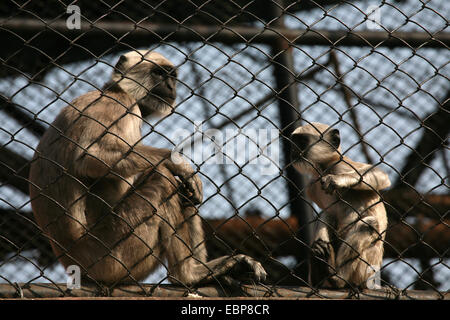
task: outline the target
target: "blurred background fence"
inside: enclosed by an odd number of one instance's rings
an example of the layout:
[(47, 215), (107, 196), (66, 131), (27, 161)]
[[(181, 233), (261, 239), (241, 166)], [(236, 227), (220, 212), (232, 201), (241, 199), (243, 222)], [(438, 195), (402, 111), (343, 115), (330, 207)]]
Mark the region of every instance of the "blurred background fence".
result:
[[(450, 290), (449, 252), (450, 242), (449, 146), (450, 116), (449, 110), (450, 36), (448, 22), (450, 2), (437, 0), (343, 1), (336, 0), (280, 1), (271, 0), (151, 1), (84, 1), (2, 1), (0, 5), (0, 199), (0, 283), (12, 286), (16, 283), (66, 282), (66, 275), (52, 253), (48, 242), (35, 225), (28, 198), (28, 165), (40, 138), (61, 108), (79, 95), (102, 86), (107, 81), (120, 54), (135, 49), (151, 49), (162, 53), (177, 65), (179, 76), (177, 106), (174, 114), (143, 129), (148, 145), (173, 148), (179, 141), (172, 140), (174, 126), (192, 131), (196, 128), (227, 130), (275, 129), (284, 137), (304, 121), (326, 123), (340, 129), (344, 154), (357, 161), (376, 164), (389, 174), (393, 186), (383, 193), (389, 219), (382, 272), (383, 283), (403, 289)], [(212, 257), (242, 251), (261, 261), (270, 275), (270, 286), (305, 285), (311, 219), (321, 211), (303, 197), (302, 179), (289, 165), (288, 146), (282, 142), (279, 149), (280, 166), (272, 175), (261, 175), (259, 168), (244, 161), (230, 164), (200, 164), (205, 196), (200, 209), (208, 236), (208, 254)], [(67, 7), (72, 4), (80, 8), (81, 28), (69, 29), (67, 23), (73, 13)], [(161, 268), (146, 279), (146, 283), (167, 283), (165, 268)]]

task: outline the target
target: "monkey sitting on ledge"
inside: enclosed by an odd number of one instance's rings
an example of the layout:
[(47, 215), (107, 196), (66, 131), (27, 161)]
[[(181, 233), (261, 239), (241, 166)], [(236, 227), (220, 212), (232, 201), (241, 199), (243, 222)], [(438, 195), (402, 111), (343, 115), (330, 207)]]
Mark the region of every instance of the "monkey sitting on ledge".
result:
[(158, 114), (163, 115), (168, 114), (173, 110), (176, 97), (177, 68), (169, 61), (157, 52), (133, 51), (121, 56), (113, 72), (111, 81), (107, 83), (102, 91), (93, 91), (79, 97), (62, 110), (39, 143), (30, 170), (30, 187), (31, 203), (35, 219), (50, 241), (54, 252), (63, 266), (76, 265), (80, 267), (84, 279), (110, 285), (143, 280), (160, 264), (166, 262), (169, 281), (189, 286), (220, 278), (230, 281), (227, 274), (236, 264), (252, 271), (255, 280), (264, 280), (267, 274), (260, 263), (245, 255), (227, 256), (208, 261), (202, 224), (195, 205), (202, 202), (202, 182), (189, 163), (185, 161), (172, 161), (170, 150), (143, 145), (141, 131), (142, 117)]
[(339, 131), (321, 123), (311, 123), (299, 127), (292, 133), (291, 140), (293, 144), (292, 157), (294, 167), (301, 173), (309, 176), (310, 181), (306, 190), (307, 196), (319, 206), (323, 211), (319, 219), (313, 238), (312, 247), (311, 282), (312, 286), (339, 288), (347, 287), (368, 288), (378, 288), (369, 280), (374, 278), (376, 272), (380, 273), (383, 255), (383, 247), (387, 225), (387, 217), (385, 208), (378, 191), (390, 187), (390, 180), (386, 173), (379, 169), (367, 164), (356, 162), (341, 154)]

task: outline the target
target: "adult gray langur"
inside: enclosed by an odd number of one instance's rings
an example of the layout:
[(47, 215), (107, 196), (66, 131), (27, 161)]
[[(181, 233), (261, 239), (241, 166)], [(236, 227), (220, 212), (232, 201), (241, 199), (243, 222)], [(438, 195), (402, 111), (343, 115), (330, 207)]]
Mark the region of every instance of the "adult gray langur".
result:
[(35, 219), (50, 241), (53, 251), (64, 266), (79, 265), (84, 278), (109, 285), (141, 280), (148, 276), (159, 264), (167, 262), (168, 277), (171, 282), (192, 285), (223, 277), (237, 264), (248, 268), (256, 280), (264, 280), (267, 274), (260, 263), (245, 255), (225, 256), (208, 262), (202, 223), (196, 207), (202, 200), (202, 181), (187, 161), (171, 161), (171, 151), (142, 144), (142, 118), (157, 114), (166, 115), (173, 110), (176, 97), (177, 72), (175, 66), (160, 53), (144, 51), (132, 51), (121, 56), (115, 67), (111, 79), (102, 90), (92, 91), (77, 98), (62, 110), (40, 141), (35, 153), (30, 172), (30, 187), (31, 203)]
[(292, 133), (291, 140), (293, 144), (292, 158), (294, 167), (301, 173), (309, 176), (309, 183), (306, 191), (309, 198), (319, 206), (322, 210), (313, 238), (312, 247), (313, 255), (311, 273), (311, 281), (314, 286), (341, 288), (347, 286), (361, 288), (376, 288), (375, 273), (380, 272), (383, 256), (383, 246), (386, 233), (387, 221), (386, 211), (378, 191), (390, 187), (390, 181), (387, 174), (372, 165), (356, 162), (341, 154), (340, 141), (340, 134), (338, 130), (321, 123), (311, 123), (299, 127)]

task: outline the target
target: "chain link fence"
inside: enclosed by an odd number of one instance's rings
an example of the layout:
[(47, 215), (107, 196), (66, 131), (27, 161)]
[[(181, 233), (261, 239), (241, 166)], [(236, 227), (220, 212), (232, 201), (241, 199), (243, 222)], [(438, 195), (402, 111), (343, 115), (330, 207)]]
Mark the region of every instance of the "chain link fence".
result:
[[(260, 262), (267, 273), (267, 279), (253, 278), (243, 281), (268, 296), (303, 294), (316, 297), (342, 297), (318, 290), (324, 286), (311, 283), (311, 261), (318, 258), (314, 245), (316, 223), (323, 222), (324, 211), (306, 190), (310, 183), (295, 168), (291, 135), (298, 126), (319, 122), (340, 130), (341, 154), (357, 162), (369, 164), (387, 173), (392, 185), (386, 190), (368, 190), (380, 196), (387, 213), (388, 224), (377, 240), (385, 245), (379, 280), (381, 286), (399, 294), (415, 289), (441, 299), (450, 288), (449, 247), (450, 243), (449, 144), (450, 115), (449, 111), (450, 37), (448, 22), (450, 4), (444, 1), (393, 0), (389, 1), (249, 1), (136, 1), (6, 1), (0, 4), (1, 63), (0, 82), (0, 296), (37, 296), (70, 295), (66, 288), (67, 264), (80, 265), (85, 294), (111, 294), (123, 281), (102, 281), (95, 266), (84, 265), (71, 256), (78, 239), (72, 229), (82, 228), (83, 237), (92, 236), (108, 250), (100, 260), (122, 265), (122, 279), (133, 288), (127, 294), (160, 295), (165, 290), (182, 295), (202, 285), (176, 278), (179, 261), (173, 264), (172, 237), (193, 243), (176, 245), (191, 250), (184, 259), (206, 265), (195, 251), (206, 246), (208, 261), (225, 256), (235, 259), (244, 254)], [(59, 126), (52, 122), (66, 105), (78, 108), (73, 99), (96, 89), (108, 96), (105, 84), (109, 82), (121, 55), (139, 50), (157, 51), (172, 62), (177, 74), (176, 101), (169, 115), (144, 119), (139, 144), (172, 150), (181, 145), (202, 148), (200, 152), (185, 153), (203, 184), (203, 200), (197, 207), (205, 235), (203, 240), (194, 247), (194, 234), (185, 239), (177, 234), (191, 225), (182, 206), (174, 211), (175, 221), (167, 221), (155, 212), (174, 232), (167, 238), (151, 219), (129, 226), (127, 238), (106, 239), (107, 232), (120, 234), (116, 208), (125, 203), (128, 207), (124, 212), (151, 211), (153, 204), (140, 204), (143, 199), (127, 200), (142, 191), (135, 180), (141, 173), (122, 177), (133, 196), (125, 196), (111, 207), (110, 195), (122, 192), (118, 176), (98, 178), (80, 174), (61, 157), (36, 152), (45, 130), (58, 129), (59, 139), (69, 139), (66, 144), (79, 144), (84, 153), (91, 152), (80, 143), (91, 134), (89, 130), (80, 131), (76, 141), (64, 134), (76, 121)], [(52, 229), (33, 215), (31, 204), (37, 197), (47, 197), (44, 186), (30, 201), (30, 171), (35, 154), (47, 157), (66, 174), (83, 184), (84, 191), (77, 199), (85, 208), (82, 216), (75, 216), (71, 206), (58, 209), (65, 222)], [(127, 254), (144, 257), (132, 266), (115, 253), (121, 242), (140, 237), (136, 230), (142, 227), (157, 240), (153, 247), (144, 240), (125, 250)], [(238, 262), (235, 267), (209, 281), (223, 290), (203, 293), (227, 295), (231, 279), (243, 274)], [(90, 197), (109, 205), (106, 214), (96, 218), (96, 204), (89, 204)], [(177, 200), (192, 193), (179, 188), (190, 182), (176, 179)], [(54, 178), (51, 188), (65, 193), (64, 180)], [(155, 266), (138, 273), (139, 265), (150, 259), (156, 260)], [(98, 249), (81, 246), (76, 252), (83, 258)], [(125, 160), (137, 144), (118, 151)], [(346, 288), (362, 294), (362, 288), (347, 281)], [(37, 175), (43, 177), (51, 176), (51, 168), (42, 168)], [(148, 177), (156, 187), (160, 181), (152, 171)], [(106, 133), (112, 128), (94, 116)], [(61, 142), (54, 152), (69, 153)], [(208, 265), (205, 277), (209, 279), (215, 270)], [(282, 291), (286, 286), (304, 289), (293, 292)], [(116, 148), (122, 138), (115, 130), (119, 140), (107, 148)], [(108, 275), (108, 262), (99, 272)], [(361, 220), (368, 211), (364, 208), (357, 220)], [(181, 291), (172, 288), (169, 283), (180, 285)], [(319, 143), (327, 139), (325, 134), (320, 135)], [(108, 231), (95, 230), (99, 224)], [(337, 202), (346, 202), (338, 193)], [(97, 182), (101, 190), (94, 191)]]

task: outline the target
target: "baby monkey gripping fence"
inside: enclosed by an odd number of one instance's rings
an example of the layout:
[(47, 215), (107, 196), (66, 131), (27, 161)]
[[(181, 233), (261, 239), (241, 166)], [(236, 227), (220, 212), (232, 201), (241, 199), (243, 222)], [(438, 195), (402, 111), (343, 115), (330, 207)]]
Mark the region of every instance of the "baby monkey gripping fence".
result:
[(445, 299), (450, 288), (449, 248), (450, 244), (449, 144), (449, 3), (445, 1), (339, 1), (249, 1), (3, 1), (0, 5), (0, 33), (3, 44), (0, 50), (0, 297), (131, 296), (252, 296), (268, 297)]

